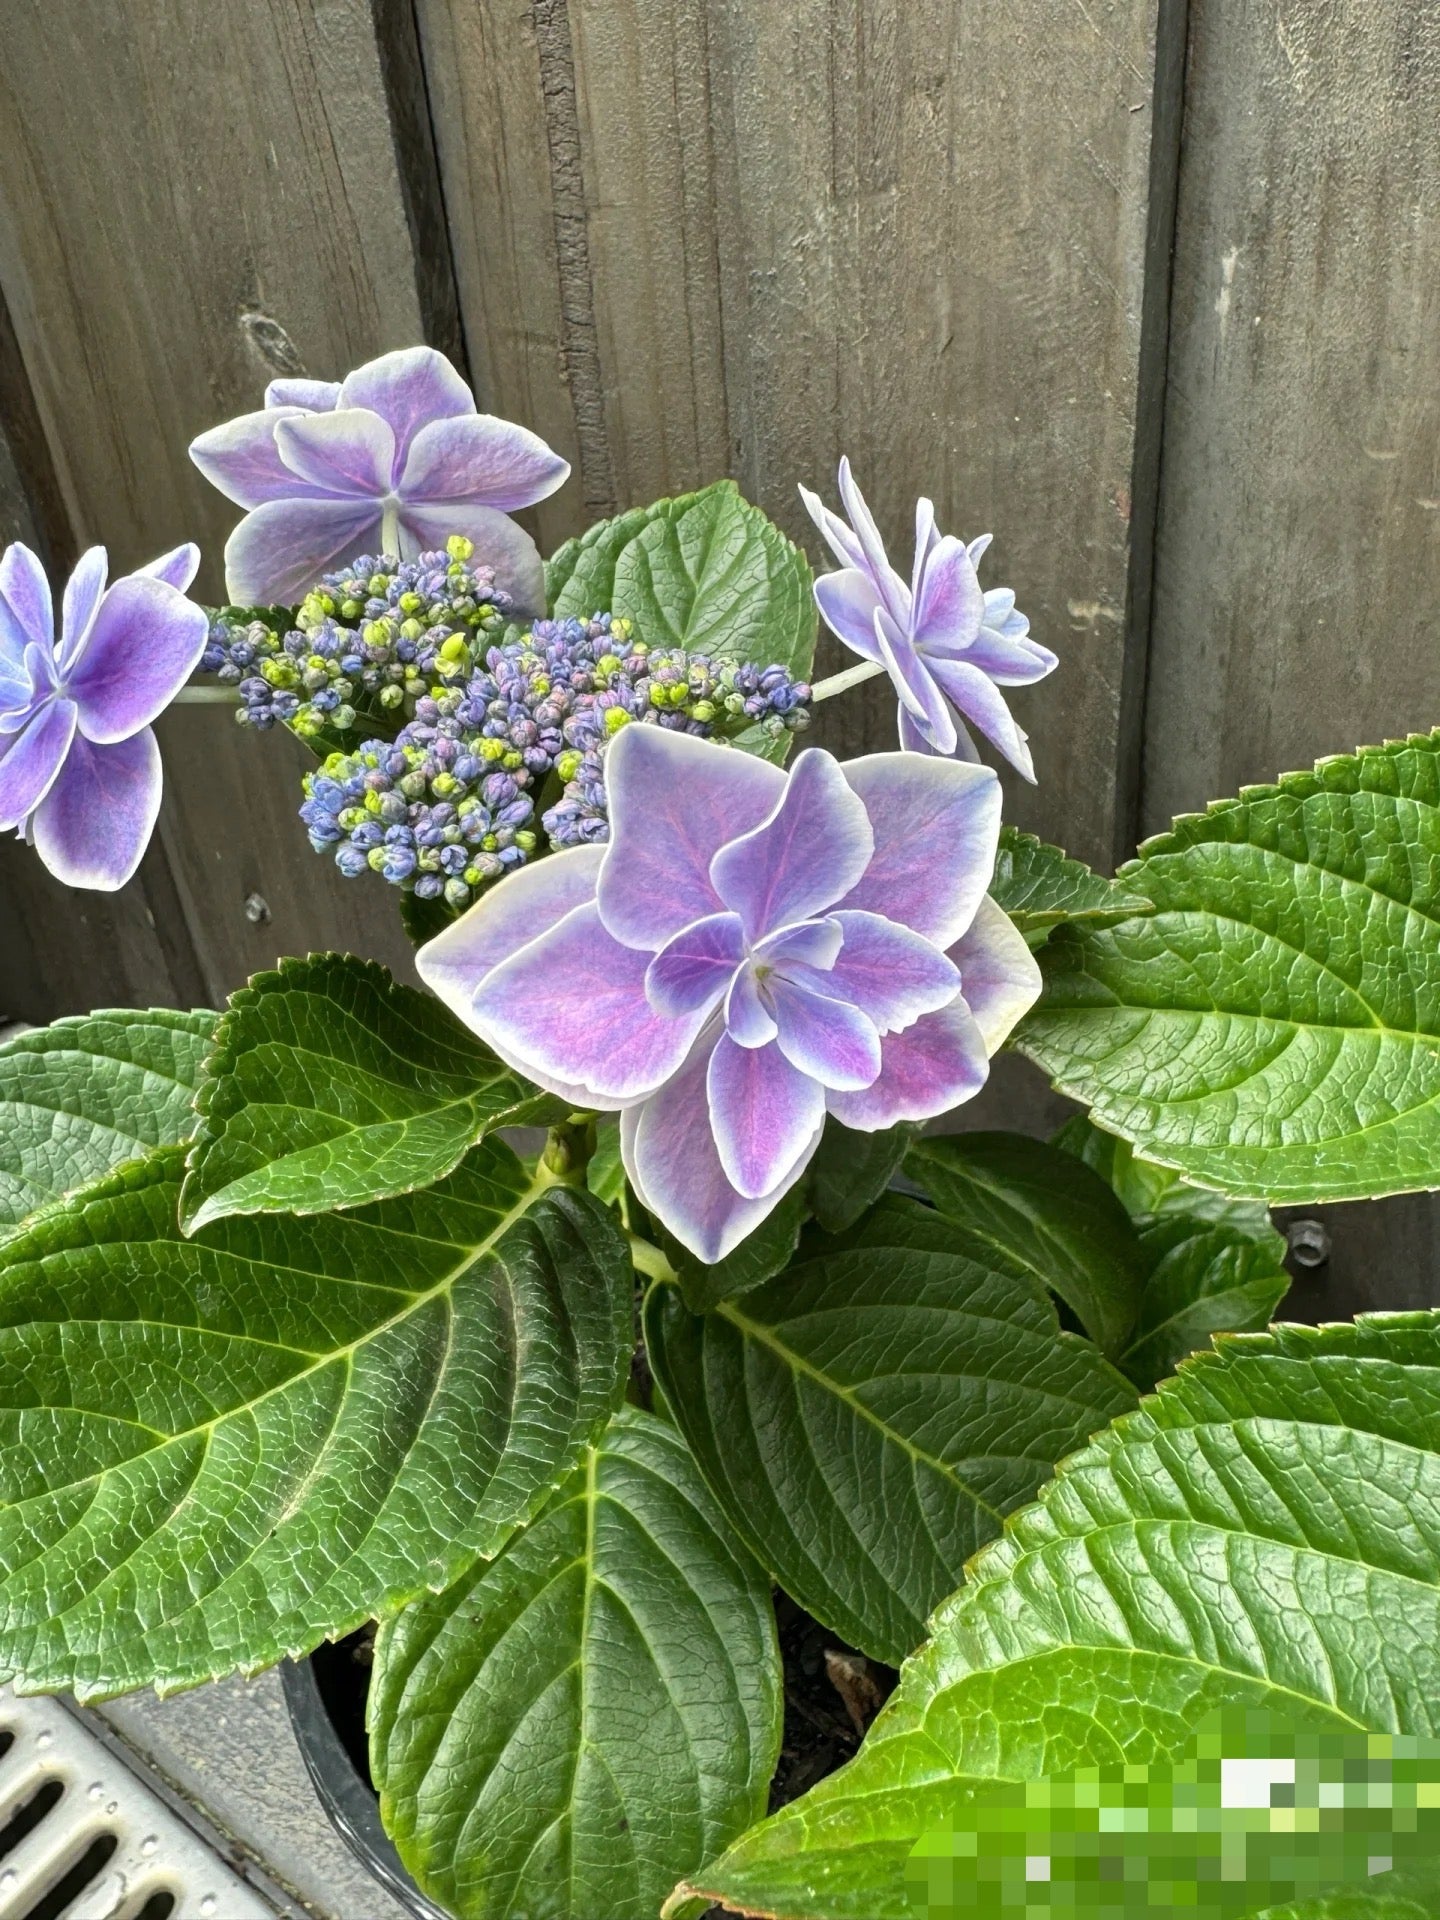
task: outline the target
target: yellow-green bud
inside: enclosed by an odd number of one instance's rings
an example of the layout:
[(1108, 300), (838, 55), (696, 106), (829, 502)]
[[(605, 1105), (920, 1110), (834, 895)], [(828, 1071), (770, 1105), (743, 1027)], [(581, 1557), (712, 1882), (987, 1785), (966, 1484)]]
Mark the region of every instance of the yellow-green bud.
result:
[(460, 534), (453, 534), (447, 539), (446, 549), (452, 560), (462, 564), (466, 562), (472, 557), (474, 549), (472, 541)]
[(631, 715), (622, 708), (616, 707), (606, 710), (604, 724), (606, 733), (612, 735), (617, 733), (631, 721)]
[(556, 772), (563, 783), (567, 783), (574, 779), (583, 761), (582, 753), (574, 749), (567, 749), (558, 756), (556, 762)]

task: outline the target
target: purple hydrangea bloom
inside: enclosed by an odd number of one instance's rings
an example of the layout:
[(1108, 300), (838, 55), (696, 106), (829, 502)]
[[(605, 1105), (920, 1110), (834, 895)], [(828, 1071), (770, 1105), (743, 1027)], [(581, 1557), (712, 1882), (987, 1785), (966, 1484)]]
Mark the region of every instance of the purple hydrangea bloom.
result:
[(507, 516), (554, 493), (569, 474), (569, 464), (526, 428), (477, 411), (470, 389), (445, 356), (426, 346), (386, 354), (353, 371), (342, 383), (277, 379), (267, 388), (264, 408), (203, 432), (189, 447), (194, 464), (229, 498), (248, 510), (226, 545), (227, 591), (237, 605), (294, 604), (324, 573), (375, 549), (404, 560), (443, 547), (451, 534), (466, 536), (521, 614), (544, 611), (543, 568), (533, 541)]
[(722, 1260), (804, 1174), (828, 1115), (862, 1132), (935, 1116), (970, 1098), (987, 1078), (989, 1058), (1039, 991), (1039, 971), (1022, 937), (987, 896), (1001, 817), (997, 775), (974, 764), (897, 752), (840, 764), (820, 750), (800, 754), (789, 774), (762, 759), (679, 731), (628, 725), (616, 736), (606, 765), (612, 839), (553, 855), (509, 877), (417, 955), (422, 978), (509, 1064), (579, 1108), (620, 1111), (624, 1166), (643, 1203), (702, 1261)]
[(931, 500), (917, 501), (915, 557), (909, 584), (890, 564), (880, 535), (846, 459), (840, 460), (839, 487), (848, 523), (802, 486), (802, 500), (842, 567), (815, 580), (815, 597), (824, 620), (846, 646), (887, 671), (899, 695), (900, 743), (911, 751), (974, 760), (978, 757), (964, 722), (968, 719), (1030, 782), (1035, 776), (1025, 733), (1015, 723), (998, 688), (1035, 683), (1055, 669), (1058, 657), (1028, 636), (1029, 623), (1008, 589), (981, 590), (976, 568), (991, 539), (988, 535), (967, 544), (937, 532)]
[(113, 892), (131, 878), (147, 845), (159, 810), (162, 780), (158, 746), (150, 725), (192, 673), (205, 647), (208, 624), (204, 611), (184, 597), (200, 561), (198, 547), (186, 544), (107, 588), (107, 555), (99, 546), (83, 554), (65, 590), (58, 641), (50, 588), (37, 557), (17, 542), (0, 557), (0, 830), (19, 829), (55, 876), (70, 886)]

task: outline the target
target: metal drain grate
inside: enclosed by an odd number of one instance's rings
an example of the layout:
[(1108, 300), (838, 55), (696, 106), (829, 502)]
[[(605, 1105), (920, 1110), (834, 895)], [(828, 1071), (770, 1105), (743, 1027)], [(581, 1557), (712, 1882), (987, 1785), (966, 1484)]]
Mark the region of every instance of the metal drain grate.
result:
[(275, 1920), (275, 1913), (76, 1717), (48, 1698), (21, 1699), (0, 1688), (0, 1920)]

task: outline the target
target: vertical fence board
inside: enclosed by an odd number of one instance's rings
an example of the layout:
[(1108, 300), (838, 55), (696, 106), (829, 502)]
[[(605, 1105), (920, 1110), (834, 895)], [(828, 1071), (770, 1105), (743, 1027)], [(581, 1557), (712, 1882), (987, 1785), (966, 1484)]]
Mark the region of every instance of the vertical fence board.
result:
[[(336, 376), (370, 354), (447, 327), (432, 310), (445, 279), (443, 238), (422, 231), (440, 201), (402, 177), (397, 149), (415, 114), (388, 94), (377, 18), (403, 29), (409, 15), (397, 6), (335, 0), (321, 8), (285, 0), (183, 0), (95, 9), (87, 0), (11, 0), (0, 77), (0, 276), (69, 517), (79, 541), (103, 540), (116, 567), (133, 566), (187, 536), (199, 539), (207, 557), (198, 591), (220, 596), (220, 550), (236, 511), (203, 483), (186, 458), (187, 441), (204, 426), (257, 403), (266, 380), (278, 372)], [(159, 836), (204, 959), (204, 992), (215, 998), (276, 954), (344, 941), (401, 961), (407, 951), (385, 888), (345, 882), (307, 848), (297, 822), (293, 759), (220, 723), (222, 715), (176, 711), (164, 725), (168, 791)], [(242, 907), (250, 881), (270, 904), (270, 921), (251, 929)], [(59, 983), (48, 1012), (68, 1010), (68, 990)], [(407, 144), (406, 167), (424, 163)]]
[[(998, 534), (985, 577), (1015, 585), (1038, 633), (1064, 656), (1063, 675), (1015, 703), (1034, 736), (1042, 788), (1015, 796), (1015, 816), (1106, 862), (1129, 834), (1126, 717), (1138, 664), (1129, 625), (1132, 516), (1153, 174), (1164, 194), (1174, 8), (1154, 0), (1095, 0), (1091, 5), (1005, 0), (597, 0), (419, 0), (467, 339), (493, 405), (564, 438), (540, 403), (555, 364), (565, 368), (579, 477), (542, 524), (553, 539), (607, 504), (630, 505), (728, 472), (815, 552), (795, 491), (800, 480), (831, 491), (838, 454), (847, 450), (902, 557), (916, 493), (932, 493), (944, 526)], [(845, 752), (892, 743), (893, 703), (878, 689), (824, 712), (816, 738)], [(1159, 63), (1161, 132), (1152, 154)]]

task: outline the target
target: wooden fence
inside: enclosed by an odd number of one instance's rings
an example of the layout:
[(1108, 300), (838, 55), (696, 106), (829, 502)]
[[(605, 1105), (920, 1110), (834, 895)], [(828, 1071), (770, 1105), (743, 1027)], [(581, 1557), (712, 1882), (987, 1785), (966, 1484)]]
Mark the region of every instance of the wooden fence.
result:
[[(111, 0), (6, 0), (0, 68), (0, 535), (31, 539), (57, 569), (96, 539), (125, 567), (193, 535), (208, 554), (199, 590), (219, 596), (218, 558), (233, 510), (199, 480), (184, 451), (194, 432), (250, 405), (276, 372), (337, 376), (370, 354), (426, 337), (467, 367), (483, 406), (530, 423), (574, 463), (574, 478), (532, 517), (546, 550), (596, 516), (728, 473), (814, 553), (795, 483), (829, 487), (843, 450), (898, 540), (918, 491), (934, 494), (942, 527), (997, 534), (986, 577), (1011, 584), (1063, 670), (1019, 701), (1043, 783), (1011, 791), (1011, 818), (1106, 866), (1175, 814), (1314, 757), (1440, 721), (1440, 12), (1429, 0), (1035, 0)], [(0, 1014), (36, 1020), (97, 1004), (212, 1003), (279, 954), (336, 945), (408, 962), (390, 899), (312, 856), (294, 819), (296, 743), (242, 736), (223, 710), (189, 708), (161, 721), (168, 787), (160, 830), (138, 877), (119, 897), (64, 896), (23, 848), (0, 848)], [(1328, 1212), (1336, 1254), (1312, 1305), (1436, 1300), (1440, 1204), (1418, 1199)], [(850, 751), (893, 738), (888, 698), (824, 708), (821, 743)], [(1041, 1119), (1045, 1100), (1013, 1072), (980, 1111), (988, 1124)]]

